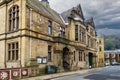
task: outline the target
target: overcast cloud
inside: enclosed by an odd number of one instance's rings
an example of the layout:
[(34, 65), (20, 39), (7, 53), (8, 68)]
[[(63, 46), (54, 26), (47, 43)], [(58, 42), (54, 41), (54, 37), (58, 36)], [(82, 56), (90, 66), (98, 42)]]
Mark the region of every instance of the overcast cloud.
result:
[(103, 34), (101, 33), (107, 34), (111, 34), (110, 30), (111, 31), (113, 32), (111, 33), (117, 34), (119, 33), (120, 35), (120, 0), (49, 0), (51, 8), (55, 9), (58, 13), (60, 13), (73, 7), (73, 6), (77, 6), (75, 5), (81, 4), (81, 5), (83, 12), (85, 18), (88, 18), (93, 17), (95, 22), (97, 32), (99, 33), (97, 34)]

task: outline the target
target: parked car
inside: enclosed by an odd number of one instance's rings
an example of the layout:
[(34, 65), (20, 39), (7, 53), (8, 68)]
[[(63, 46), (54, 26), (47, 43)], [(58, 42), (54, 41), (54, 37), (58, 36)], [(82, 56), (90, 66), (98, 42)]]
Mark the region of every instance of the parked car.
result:
[(112, 65), (119, 65), (119, 63), (117, 62), (112, 62)]
[(109, 62), (105, 62), (105, 66), (110, 66), (110, 63)]

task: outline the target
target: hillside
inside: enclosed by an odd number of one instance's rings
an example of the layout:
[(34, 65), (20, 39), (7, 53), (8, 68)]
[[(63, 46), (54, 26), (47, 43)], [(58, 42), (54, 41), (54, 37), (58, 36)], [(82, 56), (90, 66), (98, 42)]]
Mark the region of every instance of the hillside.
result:
[(116, 35), (112, 36), (114, 35), (110, 35), (108, 36), (104, 36), (105, 40), (105, 50), (111, 50), (116, 49), (120, 49), (120, 36), (114, 36)]

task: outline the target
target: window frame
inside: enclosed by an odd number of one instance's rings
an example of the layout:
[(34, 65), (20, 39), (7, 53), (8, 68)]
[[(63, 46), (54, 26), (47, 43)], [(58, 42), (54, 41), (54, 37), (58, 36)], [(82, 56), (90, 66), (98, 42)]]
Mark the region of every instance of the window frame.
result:
[(76, 54), (74, 50), (74, 61), (76, 61)]
[(78, 25), (75, 25), (75, 41), (78, 41)]
[(64, 37), (65, 35), (65, 27), (64, 29), (61, 25), (59, 28), (60, 32), (60, 37)]
[(87, 42), (86, 41), (86, 36), (85, 29), (81, 27), (80, 28), (80, 41), (83, 43)]
[(48, 34), (51, 35), (52, 35), (52, 21), (48, 20)]
[(8, 48), (8, 50), (7, 53), (8, 51), (7, 57), (7, 61), (18, 61), (19, 59), (19, 43), (17, 42), (11, 42), (13, 43), (9, 43), (7, 44)]
[(48, 59), (47, 59), (49, 62), (52, 61), (52, 46), (50, 45), (48, 45)]
[(8, 17), (9, 15), (8, 19), (9, 18), (8, 20), (9, 22), (8, 21), (9, 25), (8, 31), (10, 32), (15, 31), (19, 29), (19, 11), (20, 13), (19, 6), (17, 5), (12, 6), (9, 10), (9, 14)]
[(82, 58), (82, 51), (79, 51), (79, 61), (80, 61), (84, 60)]

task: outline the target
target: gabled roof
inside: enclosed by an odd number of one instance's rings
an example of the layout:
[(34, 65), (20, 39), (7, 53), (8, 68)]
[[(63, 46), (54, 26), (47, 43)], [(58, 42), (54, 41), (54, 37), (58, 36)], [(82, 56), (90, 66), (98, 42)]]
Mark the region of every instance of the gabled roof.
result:
[(86, 20), (86, 23), (90, 25), (95, 29), (94, 21), (92, 17), (90, 19)]
[(47, 17), (52, 20), (53, 20), (62, 25), (64, 25), (64, 23), (61, 18), (60, 15), (61, 14), (59, 14), (55, 11), (49, 7), (46, 6), (42, 4), (43, 3), (38, 0), (27, 0), (27, 5), (35, 9), (41, 13), (43, 15)]
[(77, 6), (72, 8), (68, 10), (63, 12), (64, 13), (61, 13), (62, 18), (64, 19), (67, 24), (68, 22), (68, 17), (71, 17), (72, 13), (73, 12), (80, 16), (84, 21), (83, 11), (82, 13), (81, 5), (80, 4), (78, 5)]

